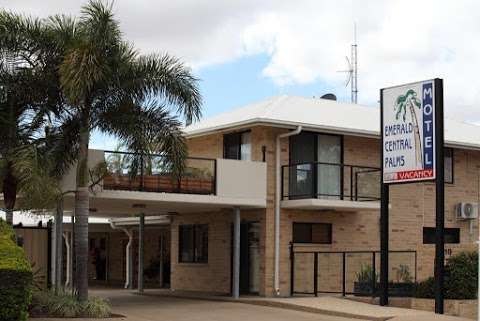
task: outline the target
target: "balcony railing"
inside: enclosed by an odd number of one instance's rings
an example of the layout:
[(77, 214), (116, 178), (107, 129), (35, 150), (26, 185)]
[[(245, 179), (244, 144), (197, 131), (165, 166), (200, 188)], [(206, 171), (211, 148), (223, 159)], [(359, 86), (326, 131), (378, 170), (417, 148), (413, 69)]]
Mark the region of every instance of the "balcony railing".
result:
[(187, 158), (186, 163), (186, 167), (180, 178), (174, 178), (162, 155), (141, 155), (127, 152), (105, 151), (105, 159), (107, 166), (107, 174), (103, 180), (103, 190), (116, 190), (139, 191), (165, 193), (200, 194), (216, 194), (216, 160), (204, 158)]
[(282, 199), (287, 200), (311, 198), (358, 201), (375, 201), (380, 199), (380, 168), (321, 162), (308, 162), (282, 166)]

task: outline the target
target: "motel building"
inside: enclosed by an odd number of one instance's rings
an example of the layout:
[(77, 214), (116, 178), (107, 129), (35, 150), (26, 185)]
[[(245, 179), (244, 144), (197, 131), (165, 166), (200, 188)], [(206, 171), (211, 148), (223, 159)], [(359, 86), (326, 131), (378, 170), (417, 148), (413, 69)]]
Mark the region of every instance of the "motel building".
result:
[[(368, 293), (378, 283), (361, 281), (361, 272), (374, 270), (378, 275), (380, 263), (380, 130), (379, 109), (325, 99), (288, 96), (278, 96), (199, 121), (185, 128), (189, 151), (186, 170), (180, 179), (174, 180), (162, 165), (162, 156), (143, 155), (143, 169), (135, 176), (129, 174), (129, 165), (134, 155), (125, 152), (90, 150), (89, 167), (106, 160), (110, 172), (91, 193), (89, 237), (90, 259), (89, 284), (133, 288), (164, 288), (173, 291), (193, 291), (231, 296), (256, 294), (262, 296), (285, 296), (310, 293)], [(478, 237), (478, 206), (480, 191), (480, 127), (445, 119), (445, 258), (465, 250), (475, 250)], [(435, 183), (426, 182), (390, 186), (390, 255), (389, 280), (398, 284), (424, 280), (434, 274)], [(73, 248), (70, 217), (74, 202), (70, 195), (65, 201), (65, 222), (63, 226), (64, 282), (71, 284)], [(64, 189), (71, 190), (74, 186), (74, 167), (64, 180)], [(17, 227), (17, 234), (26, 234), (28, 227)], [(137, 277), (143, 265), (143, 281)], [(29, 241), (22, 238), (22, 245)]]

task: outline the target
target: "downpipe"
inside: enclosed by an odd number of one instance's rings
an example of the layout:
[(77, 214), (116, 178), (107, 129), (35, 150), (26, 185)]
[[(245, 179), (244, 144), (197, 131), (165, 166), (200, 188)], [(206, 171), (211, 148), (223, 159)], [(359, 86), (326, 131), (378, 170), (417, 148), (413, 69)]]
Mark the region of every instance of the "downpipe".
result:
[(128, 237), (128, 242), (126, 246), (126, 280), (124, 286), (125, 289), (128, 289), (131, 285), (132, 284), (131, 279), (131, 275), (130, 270), (131, 264), (130, 259), (131, 261), (131, 248), (133, 236), (132, 233), (125, 228), (116, 226), (113, 222), (109, 222), (112, 229), (116, 230), (120, 230), (124, 232)]
[(280, 294), (279, 276), (280, 262), (280, 203), (282, 195), (281, 195), (281, 164), (280, 160), (281, 154), (281, 148), (280, 144), (282, 138), (298, 135), (302, 130), (302, 126), (298, 126), (296, 129), (290, 132), (278, 135), (276, 138), (276, 167), (276, 181), (275, 200), (274, 233), (274, 241), (275, 245), (274, 250), (274, 290), (276, 295), (279, 296)]

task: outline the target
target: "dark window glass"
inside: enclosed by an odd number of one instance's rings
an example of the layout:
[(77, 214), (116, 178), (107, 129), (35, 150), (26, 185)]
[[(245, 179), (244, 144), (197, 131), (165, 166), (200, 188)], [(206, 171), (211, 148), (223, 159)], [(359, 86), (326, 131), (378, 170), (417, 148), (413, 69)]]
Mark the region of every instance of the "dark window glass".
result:
[(201, 224), (203, 225), (183, 225), (179, 226), (179, 262), (188, 263), (204, 263), (208, 262), (208, 225)]
[[(445, 243), (454, 244), (456, 244), (460, 243), (460, 229), (458, 228), (445, 228)], [(424, 227), (423, 230), (423, 244), (435, 244), (435, 228), (433, 227)]]
[(293, 243), (305, 243), (328, 244), (332, 244), (332, 225), (324, 223), (293, 223)]
[(444, 175), (445, 183), (452, 183), (454, 182), (453, 169), (454, 164), (453, 161), (453, 149), (451, 148), (445, 148), (444, 151)]
[(228, 134), (224, 135), (224, 159), (247, 160), (251, 160), (251, 131), (246, 131), (244, 132)]

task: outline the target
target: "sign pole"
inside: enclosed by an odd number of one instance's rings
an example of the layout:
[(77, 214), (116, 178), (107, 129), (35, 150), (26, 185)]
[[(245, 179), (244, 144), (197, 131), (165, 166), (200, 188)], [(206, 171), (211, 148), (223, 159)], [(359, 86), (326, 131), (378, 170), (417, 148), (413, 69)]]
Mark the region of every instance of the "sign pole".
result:
[[(388, 305), (388, 278), (389, 262), (388, 260), (389, 246), (389, 185), (384, 183), (383, 180), (384, 171), (382, 165), (381, 170), (380, 186), (381, 196), (380, 228), (380, 305), (384, 306)], [(381, 127), (382, 129), (384, 124), (383, 115), (383, 89), (380, 92)], [(382, 135), (380, 150), (381, 162), (384, 163), (384, 140)]]
[(435, 313), (442, 314), (444, 313), (444, 260), (445, 256), (444, 251), (444, 206), (445, 202), (444, 187), (444, 126), (443, 103), (443, 81), (440, 79), (434, 79), (435, 92), (435, 127), (436, 161), (436, 218), (435, 241), (435, 269), (434, 273), (435, 281)]

